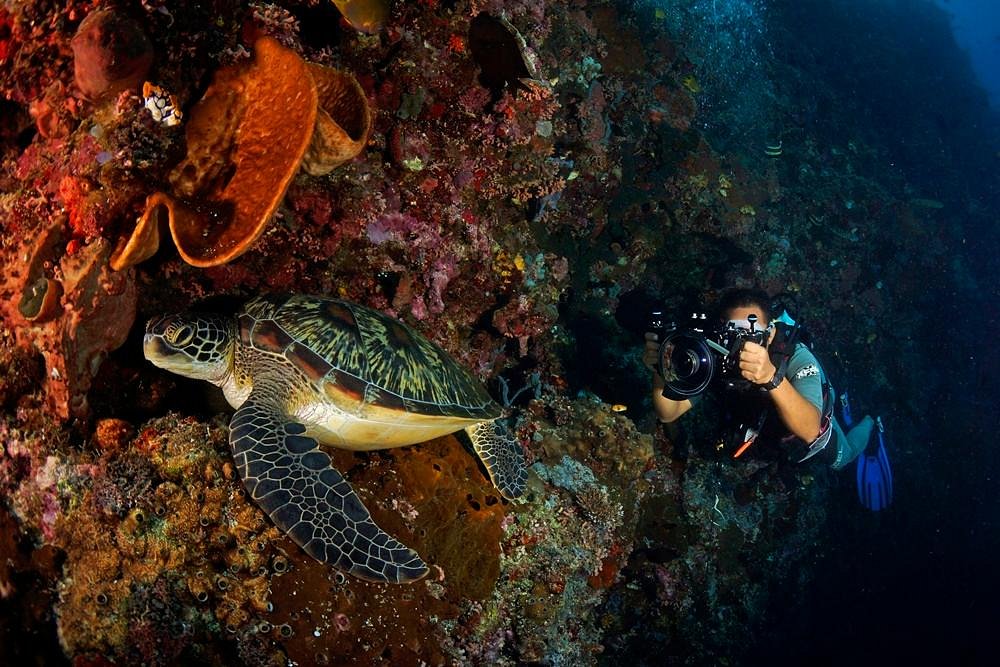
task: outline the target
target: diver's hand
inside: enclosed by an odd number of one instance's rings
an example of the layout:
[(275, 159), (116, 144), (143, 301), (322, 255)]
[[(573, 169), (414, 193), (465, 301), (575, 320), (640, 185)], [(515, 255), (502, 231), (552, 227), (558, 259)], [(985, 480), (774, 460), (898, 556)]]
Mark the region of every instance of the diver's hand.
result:
[(771, 362), (766, 348), (751, 341), (747, 341), (741, 350), (739, 364), (742, 376), (754, 384), (766, 384), (774, 378), (777, 370)]
[[(642, 361), (649, 370), (653, 371), (653, 389), (660, 390), (666, 385), (666, 381), (660, 373), (660, 337), (651, 332), (646, 332), (646, 348), (642, 353)], [(672, 372), (670, 369), (670, 355), (674, 348), (671, 343), (667, 343), (666, 347), (663, 351), (663, 369), (669, 376)]]
[(652, 372), (657, 372), (658, 354), (659, 349), (658, 336), (656, 333), (647, 332), (645, 335), (645, 345), (643, 357), (643, 362)]

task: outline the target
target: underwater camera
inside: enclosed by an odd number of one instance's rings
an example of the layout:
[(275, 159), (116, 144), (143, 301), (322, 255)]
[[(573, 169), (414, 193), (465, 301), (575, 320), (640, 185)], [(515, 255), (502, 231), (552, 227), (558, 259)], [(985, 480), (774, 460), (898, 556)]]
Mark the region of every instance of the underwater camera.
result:
[(724, 328), (709, 328), (707, 316), (703, 313), (693, 313), (686, 324), (680, 326), (673, 322), (667, 324), (661, 311), (653, 311), (650, 316), (647, 331), (657, 334), (660, 342), (657, 358), (657, 370), (666, 382), (662, 395), (673, 400), (683, 400), (702, 394), (717, 377), (725, 389), (742, 391), (750, 389), (753, 385), (742, 376), (739, 369), (739, 355), (745, 343), (749, 341), (764, 345), (769, 334), (769, 329), (756, 327), (756, 316), (749, 317), (750, 329), (738, 328), (730, 324)]

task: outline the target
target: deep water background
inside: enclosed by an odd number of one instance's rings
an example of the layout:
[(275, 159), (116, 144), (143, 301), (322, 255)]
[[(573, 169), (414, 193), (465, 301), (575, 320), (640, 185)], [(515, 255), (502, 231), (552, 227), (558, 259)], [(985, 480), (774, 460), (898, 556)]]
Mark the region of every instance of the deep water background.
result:
[[(953, 240), (951, 255), (935, 275), (924, 276), (923, 299), (910, 305), (923, 325), (911, 333), (922, 351), (907, 384), (897, 385), (895, 396), (866, 396), (867, 404), (892, 415), (891, 452), (898, 478), (893, 508), (876, 516), (857, 507), (850, 471), (842, 473), (828, 538), (821, 546), (815, 584), (807, 590), (789, 588), (774, 597), (768, 625), (746, 657), (747, 664), (959, 664), (991, 664), (1000, 649), (996, 625), (1000, 617), (1000, 576), (995, 565), (1000, 546), (997, 433), (1000, 422), (995, 391), (1000, 360), (992, 340), (1000, 319), (1000, 298), (997, 290), (1000, 147), (996, 106), (1000, 89), (1000, 4), (989, 0), (916, 1), (872, 0), (781, 2), (708, 0), (681, 3), (685, 10), (670, 12), (671, 30), (684, 34), (698, 62), (705, 95), (700, 121), (716, 150), (747, 153), (770, 124), (797, 124), (819, 141), (831, 141), (846, 128), (862, 131), (892, 152), (892, 167), (913, 191), (940, 202), (948, 212), (947, 225), (936, 234)], [(804, 110), (796, 117), (781, 116), (790, 105)], [(898, 408), (918, 396), (916, 410)]]
[(1000, 4), (994, 0), (936, 0), (937, 4), (951, 15), (955, 37), (960, 47), (968, 53), (976, 77), (986, 90), (994, 108), (1000, 107)]

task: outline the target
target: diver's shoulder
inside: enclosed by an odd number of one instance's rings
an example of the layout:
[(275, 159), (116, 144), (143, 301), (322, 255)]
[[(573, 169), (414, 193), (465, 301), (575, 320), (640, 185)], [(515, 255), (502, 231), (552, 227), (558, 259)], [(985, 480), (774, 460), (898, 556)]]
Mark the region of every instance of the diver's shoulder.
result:
[(788, 363), (789, 367), (798, 367), (805, 366), (809, 364), (813, 364), (818, 365), (818, 361), (809, 346), (801, 342), (797, 342), (790, 357)]

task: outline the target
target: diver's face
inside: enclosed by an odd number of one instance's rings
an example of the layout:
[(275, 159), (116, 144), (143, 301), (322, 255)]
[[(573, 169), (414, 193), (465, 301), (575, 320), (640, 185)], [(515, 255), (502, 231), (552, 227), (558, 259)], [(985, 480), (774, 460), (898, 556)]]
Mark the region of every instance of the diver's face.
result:
[[(750, 306), (745, 306), (732, 309), (726, 313), (725, 318), (727, 321), (738, 322), (749, 320), (751, 315), (756, 317), (755, 329), (763, 329), (768, 327), (769, 323), (760, 307), (755, 305)], [(772, 329), (768, 339), (768, 345), (772, 341), (776, 331)]]

